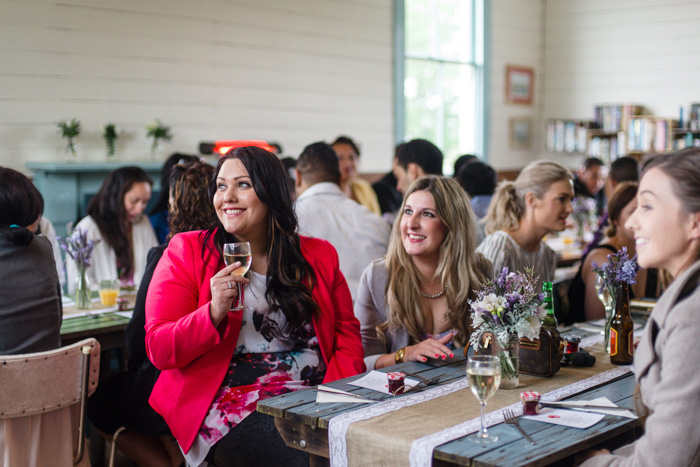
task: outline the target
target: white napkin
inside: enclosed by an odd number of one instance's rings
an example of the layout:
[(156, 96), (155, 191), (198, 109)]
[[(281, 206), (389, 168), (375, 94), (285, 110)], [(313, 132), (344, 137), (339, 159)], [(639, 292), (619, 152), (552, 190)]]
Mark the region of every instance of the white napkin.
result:
[(529, 416), (523, 416), (522, 418), (541, 422), (565, 426), (581, 429), (585, 429), (594, 425), (603, 419), (605, 415), (587, 413), (582, 411), (574, 410), (551, 408), (546, 407), (541, 409), (539, 415)]
[[(389, 395), (387, 374), (376, 370), (372, 370), (362, 377), (354, 381), (347, 383), (349, 384), (377, 391)], [(408, 387), (412, 387), (419, 383), (419, 381), (405, 377), (404, 384)]]
[(571, 401), (560, 401), (559, 403), (567, 406), (574, 407), (579, 411), (602, 413), (603, 414), (620, 416), (634, 419), (638, 417), (632, 411), (613, 410), (609, 410), (594, 408), (586, 408), (586, 404), (597, 405), (601, 405), (613, 407), (618, 407), (606, 397), (601, 397), (596, 399), (584, 401), (577, 400)]
[(324, 389), (322, 390), (317, 390), (316, 403), (331, 403), (335, 402), (346, 403), (370, 403), (375, 401), (354, 396), (351, 393), (326, 386), (317, 386)]

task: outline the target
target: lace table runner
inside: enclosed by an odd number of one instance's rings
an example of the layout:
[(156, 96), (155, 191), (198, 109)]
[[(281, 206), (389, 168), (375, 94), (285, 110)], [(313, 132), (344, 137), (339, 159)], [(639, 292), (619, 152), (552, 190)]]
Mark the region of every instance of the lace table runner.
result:
[[(405, 464), (408, 459), (412, 466), (430, 465), (434, 447), (478, 430), (479, 426), (479, 404), (468, 389), (466, 378), (458, 381), (411, 395), (401, 397), (339, 415), (330, 420), (328, 432), (331, 466), (341, 466), (370, 464)], [(489, 402), (486, 420), (488, 426), (502, 422), (500, 410), (508, 406), (520, 414), (522, 408), (518, 397), (520, 390), (536, 390), (542, 393), (542, 401), (551, 401), (575, 394), (630, 372), (630, 367), (617, 367), (610, 364), (600, 342), (591, 351), (598, 359), (596, 366), (579, 368), (564, 367), (553, 379), (522, 375), (520, 389), (499, 391)]]

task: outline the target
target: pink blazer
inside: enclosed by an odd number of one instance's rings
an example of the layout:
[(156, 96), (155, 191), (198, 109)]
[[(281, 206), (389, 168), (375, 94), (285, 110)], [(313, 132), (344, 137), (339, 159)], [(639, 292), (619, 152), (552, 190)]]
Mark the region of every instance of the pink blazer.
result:
[[(146, 305), (146, 350), (152, 363), (162, 371), (148, 400), (156, 411), (163, 416), (181, 447), (188, 452), (223, 380), (236, 346), (242, 319), (241, 312), (230, 312), (218, 329), (212, 325), (209, 315), (209, 303), (211, 299), (210, 278), (225, 266), (223, 262), (207, 252), (202, 261), (203, 230), (178, 234), (173, 237), (156, 268), (148, 290)], [(346, 281), (339, 268), (338, 257), (334, 248), (324, 240), (301, 237), (302, 254), (314, 270), (317, 282), (311, 294), (320, 307), (320, 316), (314, 316), (313, 322), (327, 370), (324, 383), (365, 372), (359, 322), (353, 314), (351, 297)]]

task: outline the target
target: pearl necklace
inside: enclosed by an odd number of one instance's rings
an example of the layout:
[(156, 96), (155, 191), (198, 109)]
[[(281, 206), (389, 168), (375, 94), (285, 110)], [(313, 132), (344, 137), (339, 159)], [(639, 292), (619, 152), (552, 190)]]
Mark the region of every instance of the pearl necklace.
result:
[(425, 298), (431, 299), (435, 299), (440, 297), (444, 295), (445, 294), (448, 287), (446, 285), (443, 290), (435, 294), (427, 294), (425, 293), (421, 290), (419, 291), (421, 296)]

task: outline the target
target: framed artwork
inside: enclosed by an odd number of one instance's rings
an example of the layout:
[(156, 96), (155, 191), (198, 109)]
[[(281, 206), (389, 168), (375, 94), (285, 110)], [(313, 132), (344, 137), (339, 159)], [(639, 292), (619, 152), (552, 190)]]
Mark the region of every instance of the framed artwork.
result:
[(507, 65), (506, 74), (506, 102), (514, 104), (530, 105), (532, 104), (534, 84), (534, 69), (527, 67), (511, 65)]
[(519, 150), (530, 149), (532, 146), (532, 128), (533, 126), (532, 119), (528, 117), (512, 117), (509, 122), (509, 147), (512, 149)]

